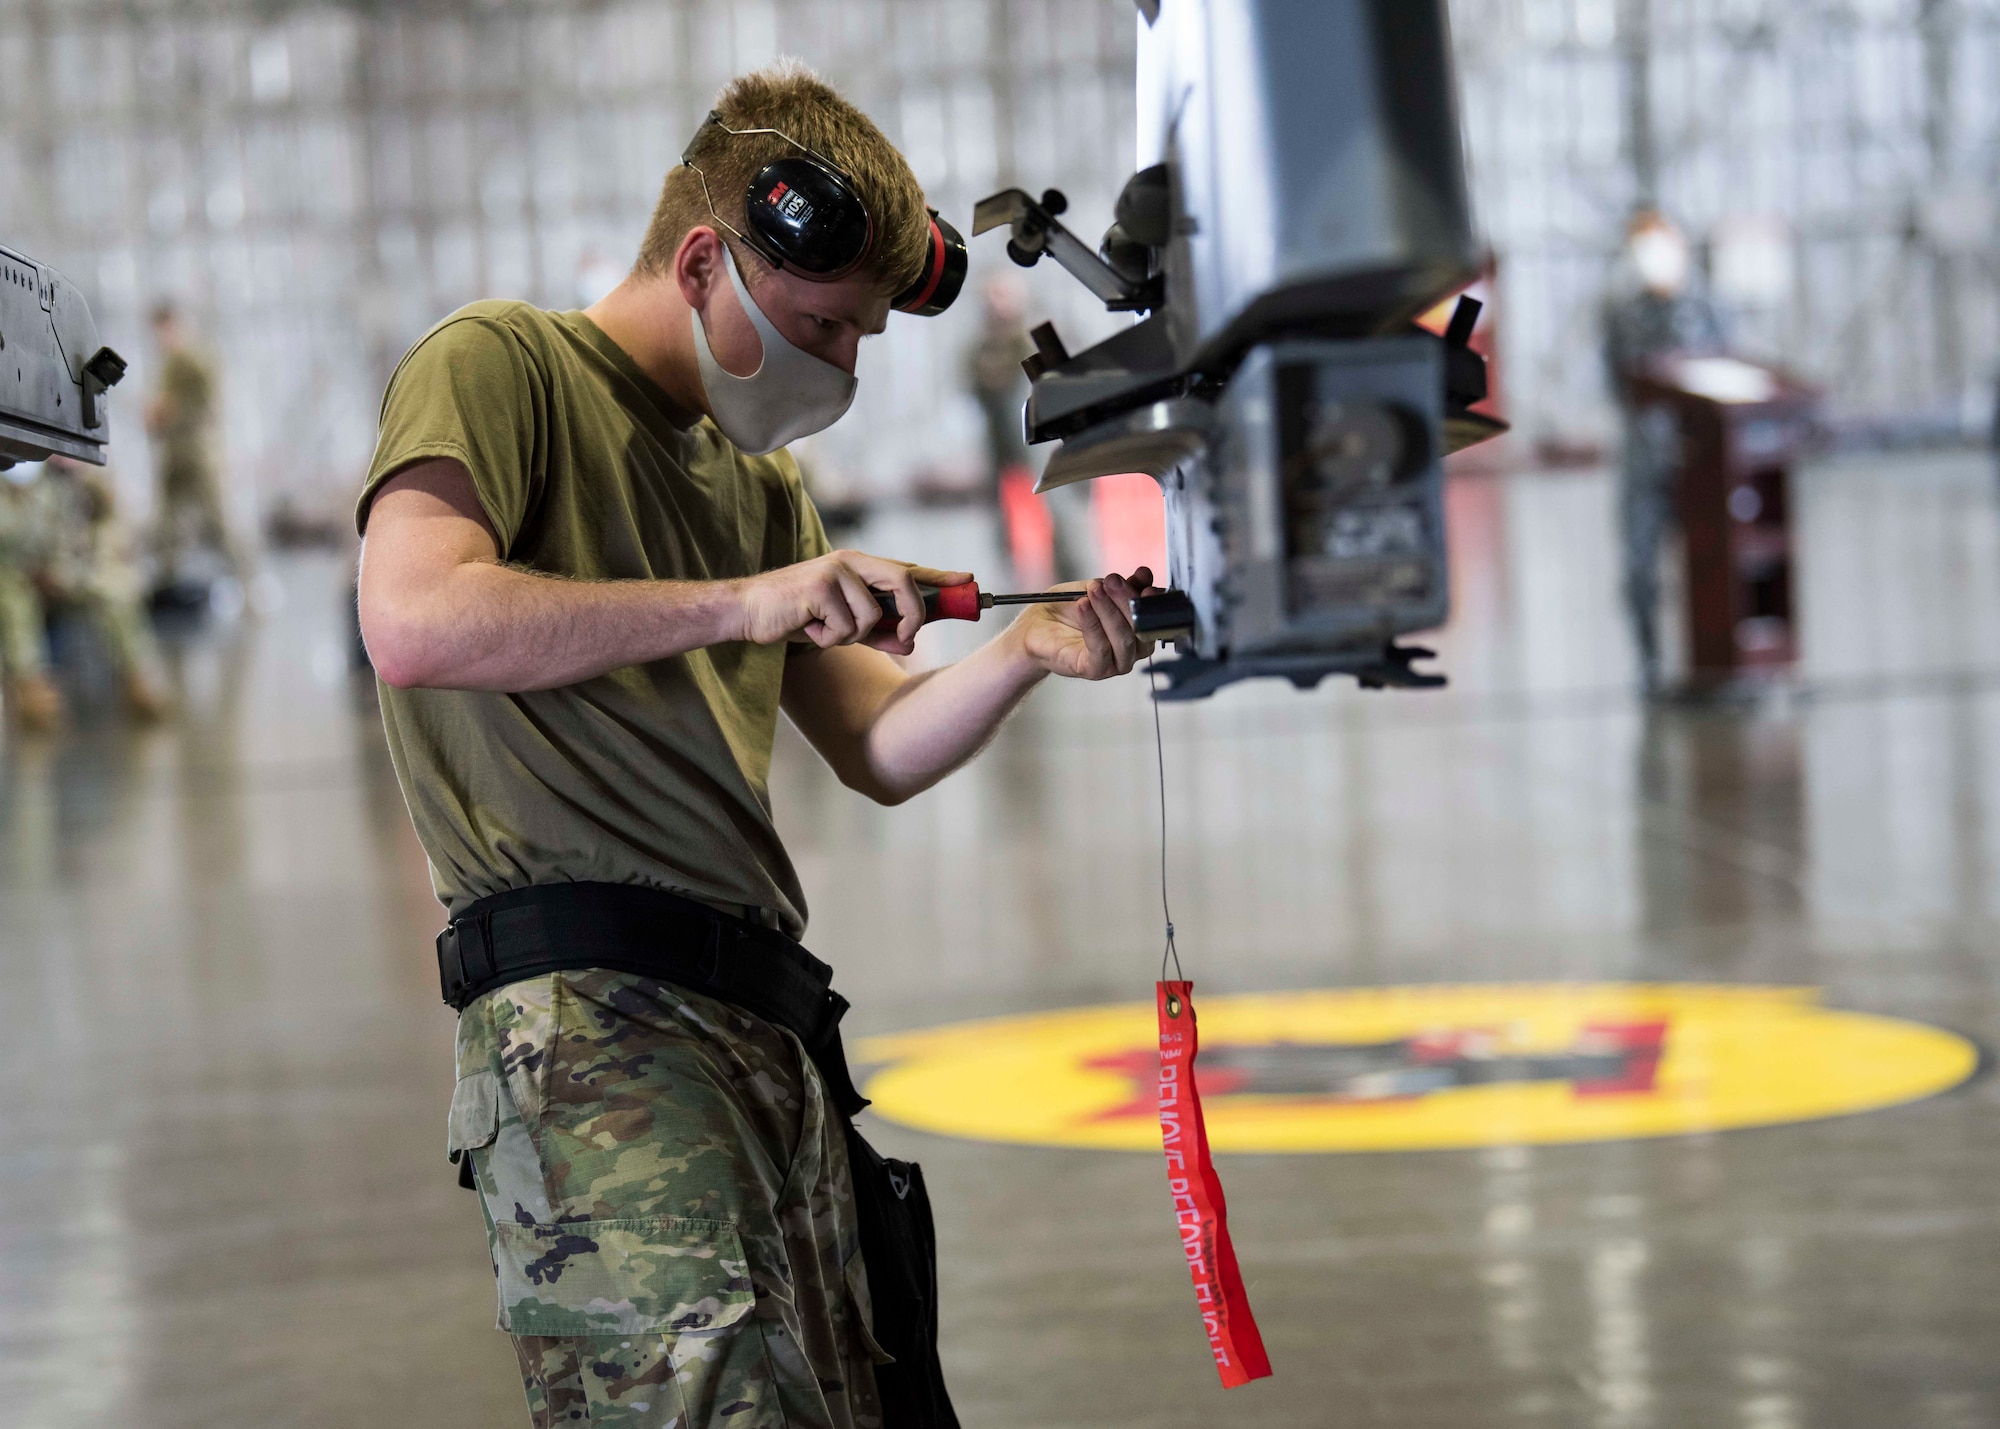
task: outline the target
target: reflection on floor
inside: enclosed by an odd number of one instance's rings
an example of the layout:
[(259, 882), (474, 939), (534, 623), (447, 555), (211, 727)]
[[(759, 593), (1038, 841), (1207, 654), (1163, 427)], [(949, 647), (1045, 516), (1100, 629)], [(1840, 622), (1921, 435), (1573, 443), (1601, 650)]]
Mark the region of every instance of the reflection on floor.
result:
[[(0, 1059), (12, 1087), (0, 1170), (0, 1419), (25, 1426), (488, 1426), (523, 1422), (474, 1210), (442, 1159), (451, 1020), (436, 1004), (426, 942), (439, 920), (383, 754), (369, 694), (345, 676), (337, 561), (284, 563), (282, 610), (177, 647), (184, 718), (133, 736), (108, 719), (0, 751), (0, 995), (14, 1016)], [(1636, 701), (1615, 607), (1609, 487), (1575, 474), (1461, 482), (1452, 492), (1459, 614), (1440, 645), (1454, 688), (1429, 696), (1247, 686), (1164, 714), (1175, 923), (1204, 994), (1474, 982), (1692, 982), (1821, 988), (1829, 1005), (2000, 1038), (2000, 549), (1991, 467), (1966, 455), (1834, 462), (1800, 479), (1805, 663), (1796, 689), (1753, 708), (1647, 710)], [(1952, 1428), (2000, 1424), (2000, 1304), (1988, 1287), (2000, 1242), (2000, 1127), (1990, 1083), (1850, 1119), (1624, 1143), (1224, 1158), (1238, 1245), (1278, 1375), (1224, 1399), (1213, 1383), (1154, 1155), (954, 1140), (878, 1124), (883, 1143), (924, 1160), (941, 1214), (948, 1366), (969, 1428), (1238, 1425)], [(813, 947), (838, 966), (858, 1034), (1148, 996), (1160, 953), (1152, 718), (1138, 681), (1043, 691), (975, 770), (899, 811), (861, 804), (787, 737), (774, 794), (814, 902)], [(986, 534), (961, 515), (916, 514), (880, 521), (860, 542), (885, 553), (991, 569)], [(925, 637), (942, 655), (978, 633), (960, 626)]]

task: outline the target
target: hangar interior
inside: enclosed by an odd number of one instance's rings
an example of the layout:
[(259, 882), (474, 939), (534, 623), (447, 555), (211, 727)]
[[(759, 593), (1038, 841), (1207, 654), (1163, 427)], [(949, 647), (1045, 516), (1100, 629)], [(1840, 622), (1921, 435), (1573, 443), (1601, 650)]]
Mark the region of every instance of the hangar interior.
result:
[[(143, 361), (143, 310), (163, 292), (188, 304), (228, 372), (228, 439), (245, 519), (287, 498), (313, 512), (339, 508), (367, 452), (382, 385), (400, 354), (438, 318), (477, 296), (507, 296), (568, 308), (628, 265), (663, 176), (725, 78), (788, 54), (805, 58), (879, 121), (947, 215), (1008, 183), (1067, 193), (1078, 233), (1100, 232), (1132, 160), (1134, 26), (1126, 5), (1025, 0), (762, 0), (411, 5), (4, 0), (0, 52), (17, 81), (0, 94), (0, 192), (16, 247), (55, 254), (87, 289), (109, 340)], [(1990, 240), (2000, 148), (2000, 10), (1978, 0), (1459, 0), (1451, 7), (1476, 216), (1499, 266), (1495, 320), (1510, 419), (1535, 443), (1602, 448), (1612, 433), (1595, 320), (1634, 203), (1659, 204), (1695, 234), (1746, 345), (1828, 386), (1842, 420), (1895, 433), (1984, 430), (1999, 312)], [(956, 312), (935, 325), (902, 324), (860, 397), (855, 429), (826, 436), (827, 463), (861, 491), (891, 496), (928, 477), (959, 478), (976, 462), (976, 422), (952, 377), (971, 315)], [(1029, 273), (1036, 313), (1085, 336), (1109, 330), (1107, 317), (1059, 273)], [(144, 504), (144, 450), (120, 455), (133, 501)], [(974, 245), (976, 265), (1004, 264), (992, 245)]]
[[(1157, 714), (1145, 678), (1042, 689), (971, 769), (899, 809), (866, 804), (782, 727), (771, 799), (812, 901), (810, 947), (836, 966), (880, 1144), (924, 1164), (938, 1216), (946, 1373), (967, 1426), (1559, 1426), (1563, 1429), (1982, 1429), (2000, 1422), (2000, 1318), (1987, 1280), (1999, 1245), (2000, 1101), (1984, 1072), (2000, 1020), (2000, 483), (1988, 441), (2000, 340), (2000, 10), (1986, 0), (1452, 0), (1498, 406), (1516, 431), (1450, 471), (1451, 621), (1431, 638), (1450, 688), (1418, 692), (1252, 682)], [(280, 514), (339, 535), (262, 550), (250, 605), (160, 623), (174, 715), (147, 728), (120, 717), (89, 639), (69, 638), (71, 722), (56, 734), (0, 733), (0, 990), (17, 1017), (3, 1056), (17, 1091), (0, 1162), (0, 1418), (27, 1428), (523, 1423), (477, 1214), (443, 1155), (453, 1032), (429, 952), (442, 918), (384, 746), (373, 680), (352, 664), (350, 511), (390, 369), (432, 322), (480, 295), (575, 307), (617, 279), (667, 170), (723, 79), (786, 54), (804, 58), (879, 120), (947, 215), (1005, 184), (1066, 190), (1079, 234), (1100, 231), (1134, 154), (1133, 7), (1110, 0), (793, 0), (290, 4), (277, 0), (0, 0), (0, 241), (62, 269), (134, 368), (111, 400), (115, 492), (133, 523), (151, 512), (149, 305), (177, 299), (216, 361), (230, 520), (250, 533)], [(1714, 699), (1645, 699), (1619, 604), (1618, 410), (1606, 383), (1599, 322), (1635, 206), (1675, 217), (1741, 349), (1823, 390), (1821, 438), (1789, 474), (1797, 657), (1783, 677)], [(981, 417), (958, 374), (979, 320), (972, 303), (930, 325), (902, 319), (863, 356), (855, 411), (814, 445), (825, 496), (855, 503), (850, 545), (992, 577), (1020, 553), (977, 499)], [(1226, 1078), (1210, 1095), (1238, 1253), (1276, 1373), (1244, 1390), (1217, 1389), (1145, 1118), (1119, 1109), (1160, 961), (1161, 773), (1173, 918)], [(1116, 323), (1048, 266), (1020, 275), (1030, 315), (1087, 339)], [(1046, 1058), (981, 1076), (981, 1026), (1002, 1018)], [(991, 629), (926, 632), (918, 663), (944, 663)], [(1126, 550), (1101, 507), (1088, 510), (1093, 556)], [(992, 238), (973, 243), (973, 285), (1006, 267)], [(1078, 1043), (1074, 1019), (1108, 1006), (1111, 1030)], [(1669, 642), (1686, 579), (1668, 558)]]

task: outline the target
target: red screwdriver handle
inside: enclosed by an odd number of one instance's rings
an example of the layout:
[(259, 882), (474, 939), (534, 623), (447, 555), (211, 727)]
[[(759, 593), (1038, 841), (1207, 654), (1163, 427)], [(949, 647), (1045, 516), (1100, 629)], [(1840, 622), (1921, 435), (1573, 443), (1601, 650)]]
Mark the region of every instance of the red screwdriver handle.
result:
[(977, 621), (981, 615), (980, 591), (976, 581), (968, 581), (961, 584), (936, 588), (923, 587), (927, 619), (941, 619)]
[[(978, 583), (969, 581), (960, 585), (941, 587), (920, 585), (918, 589), (923, 599), (926, 622), (943, 619), (977, 621), (982, 613)], [(884, 615), (877, 629), (892, 625), (899, 619), (900, 609), (893, 593), (877, 591), (877, 598)]]

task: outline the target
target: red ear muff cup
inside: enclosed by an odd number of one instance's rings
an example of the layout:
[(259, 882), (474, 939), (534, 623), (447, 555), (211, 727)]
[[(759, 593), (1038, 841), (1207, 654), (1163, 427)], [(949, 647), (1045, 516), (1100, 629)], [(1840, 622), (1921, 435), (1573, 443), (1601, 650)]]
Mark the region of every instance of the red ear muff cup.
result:
[(950, 307), (962, 290), (969, 266), (967, 248), (960, 233), (933, 210), (929, 213), (930, 247), (928, 259), (916, 282), (893, 301), (895, 310), (922, 316), (936, 316)]

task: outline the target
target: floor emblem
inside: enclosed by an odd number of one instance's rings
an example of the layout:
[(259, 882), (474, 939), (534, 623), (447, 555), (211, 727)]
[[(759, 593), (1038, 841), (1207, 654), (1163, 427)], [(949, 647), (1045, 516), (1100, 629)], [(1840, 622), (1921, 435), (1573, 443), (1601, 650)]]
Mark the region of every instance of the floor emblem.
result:
[[(1964, 1037), (1924, 1024), (1824, 1007), (1812, 988), (1613, 984), (1400, 987), (1202, 998), (1199, 1079), (1214, 1148), (1234, 1152), (1316, 1152), (1433, 1149), (1671, 1136), (1806, 1121), (1892, 1106), (1936, 1094), (1968, 1080), (1980, 1066), (1980, 1050)], [(857, 1048), (859, 1061), (878, 1065), (863, 1089), (887, 1119), (941, 1134), (1006, 1142), (1133, 1150), (1157, 1149), (1159, 1133), (1153, 1102), (1157, 1035), (1151, 1003), (1034, 1014), (872, 1038)]]

